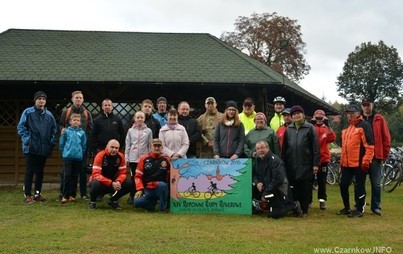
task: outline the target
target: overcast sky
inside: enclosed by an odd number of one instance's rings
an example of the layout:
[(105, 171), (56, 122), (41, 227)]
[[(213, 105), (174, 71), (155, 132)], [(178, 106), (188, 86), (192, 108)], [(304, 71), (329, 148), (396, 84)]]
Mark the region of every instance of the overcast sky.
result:
[(330, 1), (322, 0), (310, 0), (306, 1), (296, 0), (187, 0), (37, 0), (1, 0), (0, 5), (0, 33), (11, 28), (28, 29), (87, 30), (107, 31), (160, 32), (210, 33), (218, 38), (224, 31), (234, 31), (234, 22), (238, 16), (250, 16), (253, 12), (262, 13), (269, 13), (276, 12), (280, 15), (297, 20), (303, 35), (303, 39), (307, 44), (305, 57), (311, 68), (309, 75), (299, 83), (302, 87), (320, 98), (324, 95), (327, 100), (336, 101), (343, 101), (338, 97), (335, 83), (350, 52), (354, 51), (355, 47), (364, 42), (371, 42), (376, 43), (380, 40), (384, 41), (386, 45), (396, 47), (401, 58), (403, 53), (403, 1), (395, 0), (334, 0)]

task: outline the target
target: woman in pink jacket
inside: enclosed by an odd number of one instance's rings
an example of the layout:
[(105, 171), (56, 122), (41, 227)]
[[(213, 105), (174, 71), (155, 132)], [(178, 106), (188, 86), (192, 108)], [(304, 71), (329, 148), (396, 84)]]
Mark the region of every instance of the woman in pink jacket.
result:
[(186, 130), (183, 126), (178, 123), (178, 113), (176, 109), (170, 109), (168, 112), (168, 123), (161, 128), (159, 134), (159, 138), (163, 144), (163, 154), (173, 159), (182, 158), (186, 158), (186, 154), (189, 147), (189, 139)]

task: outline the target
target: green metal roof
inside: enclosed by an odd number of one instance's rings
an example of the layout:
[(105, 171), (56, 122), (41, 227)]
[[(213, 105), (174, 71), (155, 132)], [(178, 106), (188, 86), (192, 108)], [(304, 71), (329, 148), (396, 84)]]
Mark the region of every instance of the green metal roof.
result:
[[(0, 34), (0, 82), (4, 83), (8, 81), (19, 82), (24, 81), (109, 82), (161, 83), (236, 84), (279, 85), (283, 84), (283, 77), (268, 67), (234, 48), (229, 46), (214, 36), (204, 33), (164, 33), (130, 32), (80, 31), (43, 30), (10, 29)], [(322, 103), (322, 101), (292, 81), (285, 79), (284, 88), (300, 95), (307, 99)]]
[(0, 34), (0, 80), (66, 81), (124, 81), (147, 82), (176, 82), (249, 83), (268, 83), (279, 82), (277, 73), (235, 49), (229, 46), (210, 34), (172, 33), (109, 32), (91, 31), (24, 30), (11, 29)]

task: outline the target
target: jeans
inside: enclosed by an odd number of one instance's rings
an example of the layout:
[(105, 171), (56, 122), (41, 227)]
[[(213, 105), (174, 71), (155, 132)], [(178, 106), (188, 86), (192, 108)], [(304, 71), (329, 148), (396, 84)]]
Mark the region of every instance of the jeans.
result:
[(140, 207), (145, 209), (148, 211), (154, 211), (155, 209), (155, 205), (156, 201), (159, 201), (159, 211), (163, 211), (166, 209), (168, 200), (168, 195), (169, 193), (168, 188), (168, 184), (162, 181), (158, 182), (157, 188), (153, 189), (146, 188), (143, 193), (144, 195), (138, 198), (134, 199), (133, 204), (134, 207)]
[(368, 174), (369, 172), (369, 176), (371, 183), (371, 210), (373, 211), (376, 209), (381, 209), (380, 205), (381, 203), (381, 160), (377, 159), (374, 158), (372, 162)]
[(30, 154), (25, 154), (26, 160), (26, 171), (24, 181), (24, 188), (25, 196), (31, 196), (32, 194), (31, 192), (33, 180), (34, 174), (35, 176), (35, 195), (40, 195), (43, 181), (44, 169), (46, 162), (47, 158), (46, 156), (42, 156)]
[(349, 194), (349, 186), (351, 185), (353, 177), (355, 177), (354, 193), (355, 197), (356, 207), (359, 212), (364, 212), (365, 208), (365, 201), (366, 191), (365, 187), (366, 173), (362, 171), (363, 170), (359, 167), (355, 168), (342, 168), (341, 178), (340, 183), (340, 189), (341, 195), (343, 200), (344, 208), (350, 209)]

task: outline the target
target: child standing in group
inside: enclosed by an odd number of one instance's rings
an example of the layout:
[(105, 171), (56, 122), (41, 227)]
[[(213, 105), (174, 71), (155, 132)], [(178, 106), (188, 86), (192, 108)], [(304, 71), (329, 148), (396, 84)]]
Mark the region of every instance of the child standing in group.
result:
[[(133, 118), (134, 122), (133, 126), (128, 130), (126, 138), (125, 153), (125, 157), (129, 165), (131, 177), (134, 183), (134, 177), (138, 162), (141, 156), (149, 153), (151, 143), (153, 138), (151, 129), (146, 126), (145, 121), (145, 115), (141, 110), (135, 114)], [(130, 197), (128, 201), (129, 204), (132, 204), (134, 195), (136, 190), (133, 189), (130, 193)]]
[(70, 126), (66, 128), (64, 132), (61, 136), (59, 142), (59, 148), (62, 155), (64, 171), (62, 180), (63, 182), (62, 196), (61, 203), (63, 204), (75, 201), (77, 189), (77, 182), (79, 173), (81, 169), (83, 157), (86, 149), (86, 145), (87, 141), (85, 133), (80, 126), (81, 124), (81, 118), (80, 114), (73, 113), (70, 117)]

